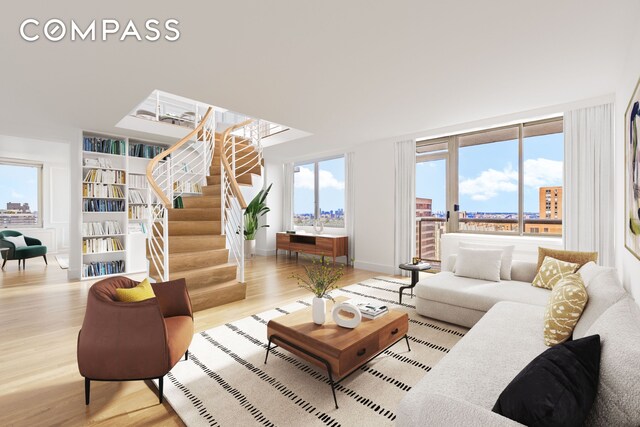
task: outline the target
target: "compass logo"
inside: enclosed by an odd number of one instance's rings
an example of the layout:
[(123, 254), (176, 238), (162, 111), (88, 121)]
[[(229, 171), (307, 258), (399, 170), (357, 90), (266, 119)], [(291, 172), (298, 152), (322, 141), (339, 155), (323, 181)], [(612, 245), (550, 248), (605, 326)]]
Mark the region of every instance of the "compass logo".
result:
[(33, 42), (45, 39), (55, 43), (67, 38), (72, 41), (94, 41), (98, 40), (107, 41), (116, 37), (121, 41), (129, 40), (155, 42), (162, 39), (170, 42), (174, 42), (180, 39), (179, 21), (175, 18), (162, 21), (155, 19), (148, 19), (139, 27), (132, 19), (123, 25), (117, 19), (108, 19), (94, 20), (87, 24), (82, 25), (73, 20), (67, 23), (60, 19), (54, 18), (42, 22), (34, 18), (28, 18), (21, 23), (19, 29), (20, 36), (26, 41)]

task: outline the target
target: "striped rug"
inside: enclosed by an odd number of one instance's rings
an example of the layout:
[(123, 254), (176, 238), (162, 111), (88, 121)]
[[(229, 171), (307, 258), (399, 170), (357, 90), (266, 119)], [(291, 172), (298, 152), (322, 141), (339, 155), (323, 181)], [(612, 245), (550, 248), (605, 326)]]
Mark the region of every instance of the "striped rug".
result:
[(415, 312), (414, 299), (406, 295), (401, 306), (397, 304), (399, 286), (408, 283), (399, 279), (379, 277), (333, 291), (331, 295), (379, 301), (409, 314), (409, 332), (411, 351), (407, 351), (406, 342), (402, 340), (338, 385), (336, 391), (339, 409), (335, 409), (326, 374), (279, 347), (270, 353), (268, 364), (263, 364), (267, 345), (266, 324), (268, 320), (309, 306), (311, 298), (270, 310), (196, 334), (190, 347), (189, 360), (178, 363), (165, 378), (164, 393), (167, 400), (187, 426), (376, 426), (393, 425), (397, 406), (402, 397), (433, 367), (466, 332), (464, 328), (420, 316)]

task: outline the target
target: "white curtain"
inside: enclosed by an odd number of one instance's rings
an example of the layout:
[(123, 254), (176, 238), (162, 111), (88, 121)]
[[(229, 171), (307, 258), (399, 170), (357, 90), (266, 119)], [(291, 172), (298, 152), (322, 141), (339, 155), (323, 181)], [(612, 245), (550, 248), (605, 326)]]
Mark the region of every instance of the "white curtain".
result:
[(395, 200), (394, 261), (395, 274), (402, 274), (407, 275), (407, 272), (403, 271), (398, 268), (398, 264), (410, 262), (415, 253), (415, 177), (416, 149), (414, 140), (396, 142), (394, 149), (395, 167)]
[(283, 181), (284, 185), (283, 192), (283, 200), (282, 223), (283, 231), (292, 230), (293, 228), (293, 185), (294, 163), (284, 163), (283, 170)]
[(611, 267), (615, 265), (614, 205), (614, 169), (613, 104), (605, 104), (566, 112), (564, 118), (565, 167), (564, 176), (564, 199), (563, 220), (565, 248), (569, 250), (588, 251), (597, 251), (599, 255), (599, 264)]
[(349, 262), (355, 259), (355, 190), (354, 167), (354, 153), (350, 152), (345, 155), (345, 188), (346, 192), (345, 196), (346, 200), (346, 223), (345, 225), (348, 238), (348, 250)]

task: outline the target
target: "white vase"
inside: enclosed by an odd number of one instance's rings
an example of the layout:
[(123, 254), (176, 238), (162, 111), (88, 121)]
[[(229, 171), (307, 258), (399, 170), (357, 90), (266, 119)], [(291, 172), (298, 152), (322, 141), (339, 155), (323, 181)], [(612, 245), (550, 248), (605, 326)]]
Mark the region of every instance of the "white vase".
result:
[(314, 297), (312, 303), (312, 318), (314, 323), (319, 325), (323, 325), (326, 320), (326, 299), (322, 298)]
[(254, 240), (245, 240), (244, 243), (244, 253), (245, 259), (251, 258), (251, 257), (255, 252), (256, 242), (255, 238)]

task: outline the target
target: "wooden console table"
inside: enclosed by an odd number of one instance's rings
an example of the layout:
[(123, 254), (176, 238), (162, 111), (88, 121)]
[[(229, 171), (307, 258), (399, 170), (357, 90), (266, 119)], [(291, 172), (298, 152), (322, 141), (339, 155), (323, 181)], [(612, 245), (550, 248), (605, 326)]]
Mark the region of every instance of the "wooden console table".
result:
[(336, 257), (342, 256), (346, 257), (346, 264), (349, 265), (348, 250), (348, 237), (339, 235), (325, 235), (303, 234), (291, 234), (279, 232), (276, 239), (276, 257), (279, 250), (286, 250), (290, 252), (302, 253), (332, 257), (335, 264)]

